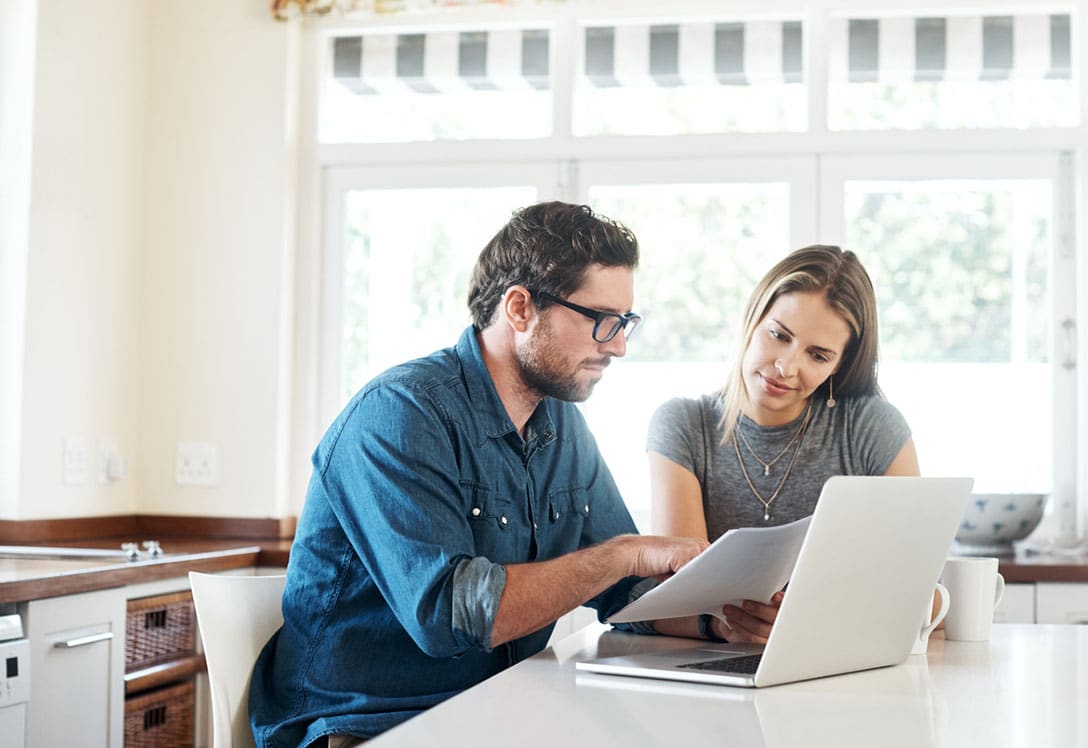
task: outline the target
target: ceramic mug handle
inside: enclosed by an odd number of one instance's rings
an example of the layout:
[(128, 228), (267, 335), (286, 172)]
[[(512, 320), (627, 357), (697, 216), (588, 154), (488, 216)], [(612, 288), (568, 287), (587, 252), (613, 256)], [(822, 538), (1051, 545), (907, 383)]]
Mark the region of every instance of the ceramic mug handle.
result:
[(946, 587), (939, 582), (936, 586), (936, 591), (940, 599), (940, 605), (938, 611), (933, 617), (929, 624), (922, 629), (919, 634), (919, 639), (924, 640), (928, 638), (932, 632), (943, 620), (947, 614), (950, 606), (950, 595)]
[(994, 608), (996, 609), (1002, 600), (1005, 589), (1005, 581), (1003, 577), (999, 572), (995, 576), (995, 591)]

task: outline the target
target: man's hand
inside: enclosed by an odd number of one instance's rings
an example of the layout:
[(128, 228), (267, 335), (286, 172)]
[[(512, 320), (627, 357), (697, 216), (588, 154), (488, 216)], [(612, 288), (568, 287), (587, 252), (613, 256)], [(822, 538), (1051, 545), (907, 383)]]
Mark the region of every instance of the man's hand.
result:
[(545, 561), (506, 565), (506, 583), (493, 624), (491, 643), (493, 647), (540, 629), (627, 576), (657, 577), (662, 580), (673, 574), (708, 546), (707, 541), (688, 538), (625, 535), (615, 537), (600, 544)]
[(672, 575), (710, 545), (707, 541), (692, 538), (655, 536), (626, 536), (625, 540), (637, 543), (629, 574), (633, 576), (652, 577), (662, 581)]
[(712, 629), (716, 635), (732, 643), (766, 643), (784, 597), (784, 591), (774, 593), (769, 604), (748, 600), (744, 601), (741, 606), (727, 605), (723, 606), (723, 613), (729, 622), (729, 628), (716, 618), (712, 623)]

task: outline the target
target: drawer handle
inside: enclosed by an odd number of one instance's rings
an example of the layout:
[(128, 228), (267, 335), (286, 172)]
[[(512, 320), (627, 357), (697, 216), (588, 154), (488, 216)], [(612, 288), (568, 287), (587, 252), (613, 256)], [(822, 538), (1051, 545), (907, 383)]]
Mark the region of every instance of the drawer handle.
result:
[(69, 649), (84, 646), (104, 641), (111, 640), (115, 635), (111, 632), (104, 632), (102, 633), (89, 635), (72, 639), (65, 641), (59, 641), (54, 644), (54, 648)]

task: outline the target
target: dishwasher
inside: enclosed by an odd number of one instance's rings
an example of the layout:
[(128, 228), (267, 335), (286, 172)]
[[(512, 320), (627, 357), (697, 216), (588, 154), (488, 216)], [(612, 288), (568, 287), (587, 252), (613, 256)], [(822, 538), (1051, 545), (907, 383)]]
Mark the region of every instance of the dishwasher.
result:
[(27, 709), (30, 691), (30, 661), (28, 640), (24, 638), (22, 623), (18, 614), (0, 615), (0, 731), (4, 748), (25, 748)]

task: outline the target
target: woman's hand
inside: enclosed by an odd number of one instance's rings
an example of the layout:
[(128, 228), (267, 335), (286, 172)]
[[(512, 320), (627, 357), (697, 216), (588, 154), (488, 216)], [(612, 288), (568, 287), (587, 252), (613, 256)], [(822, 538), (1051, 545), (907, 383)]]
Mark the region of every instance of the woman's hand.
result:
[(714, 633), (719, 637), (731, 643), (766, 643), (784, 597), (784, 591), (779, 591), (774, 594), (768, 604), (750, 600), (744, 601), (741, 606), (727, 605), (723, 606), (723, 613), (729, 622), (728, 626), (716, 618), (711, 624)]

